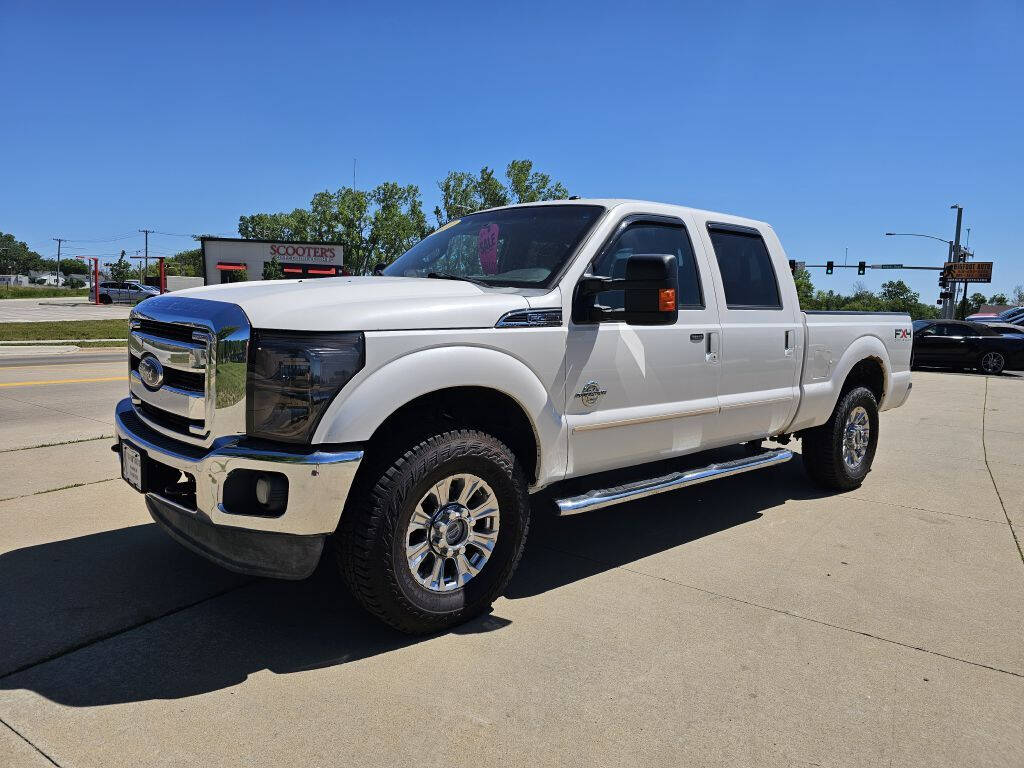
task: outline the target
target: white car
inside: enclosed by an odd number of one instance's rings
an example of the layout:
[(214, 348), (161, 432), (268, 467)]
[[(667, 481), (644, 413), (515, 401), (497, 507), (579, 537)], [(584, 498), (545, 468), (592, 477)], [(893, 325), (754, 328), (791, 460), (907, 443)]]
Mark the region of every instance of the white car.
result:
[[(545, 489), (558, 514), (575, 514), (785, 462), (794, 455), (786, 448), (762, 449), (761, 440), (802, 438), (802, 460), (815, 484), (837, 490), (856, 488), (870, 470), (879, 434), (879, 411), (903, 405), (911, 389), (912, 324), (906, 314), (801, 311), (787, 256), (771, 227), (763, 222), (672, 205), (622, 200), (575, 200), (491, 209), (451, 222), (403, 254), (379, 276), (227, 284), (186, 290), (148, 300), (133, 311), (129, 338), (131, 395), (115, 408), (123, 477), (144, 495), (151, 516), (178, 541), (230, 569), (260, 575), (300, 579), (311, 573), (330, 539), (340, 574), (366, 609), (404, 632), (431, 632), (481, 613), (505, 589), (522, 553), (531, 514), (530, 495)], [(641, 464), (680, 457), (677, 471), (643, 471)], [(702, 459), (702, 452), (745, 443), (725, 461)], [(645, 478), (625, 484), (611, 472), (627, 466)]]
[(118, 282), (114, 281), (99, 282), (99, 301), (104, 304), (119, 303), (136, 303), (145, 299), (160, 295), (160, 289), (134, 281)]

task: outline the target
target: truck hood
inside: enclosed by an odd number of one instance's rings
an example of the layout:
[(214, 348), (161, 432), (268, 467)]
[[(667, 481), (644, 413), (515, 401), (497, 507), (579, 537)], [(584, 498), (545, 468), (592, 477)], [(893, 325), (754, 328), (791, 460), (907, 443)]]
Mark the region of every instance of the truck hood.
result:
[(228, 302), (240, 306), (255, 328), (294, 330), (383, 330), (493, 327), (499, 318), (508, 311), (528, 308), (528, 301), (513, 288), (484, 288), (465, 281), (377, 276), (243, 282), (194, 288), (174, 292), (173, 296)]

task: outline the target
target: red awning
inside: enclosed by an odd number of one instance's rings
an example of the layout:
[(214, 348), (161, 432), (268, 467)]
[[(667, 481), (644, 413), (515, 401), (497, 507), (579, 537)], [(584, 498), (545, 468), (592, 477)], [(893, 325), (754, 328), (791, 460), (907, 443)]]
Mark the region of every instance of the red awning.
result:
[(336, 268), (324, 269), (318, 269), (308, 268), (307, 270), (308, 274), (331, 275), (336, 275), (337, 273)]
[(217, 269), (223, 271), (241, 271), (246, 269), (246, 264), (228, 263), (218, 263), (216, 266)]
[(283, 268), (283, 272), (288, 273), (298, 273), (300, 274), (304, 271), (300, 268), (295, 268), (287, 267)]

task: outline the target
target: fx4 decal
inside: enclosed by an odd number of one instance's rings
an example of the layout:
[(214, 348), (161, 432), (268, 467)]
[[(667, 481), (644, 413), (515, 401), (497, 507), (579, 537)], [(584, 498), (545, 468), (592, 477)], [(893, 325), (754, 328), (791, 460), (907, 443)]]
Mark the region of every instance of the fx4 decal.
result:
[(912, 333), (911, 329), (901, 328), (895, 329), (895, 340), (905, 340), (911, 338)]

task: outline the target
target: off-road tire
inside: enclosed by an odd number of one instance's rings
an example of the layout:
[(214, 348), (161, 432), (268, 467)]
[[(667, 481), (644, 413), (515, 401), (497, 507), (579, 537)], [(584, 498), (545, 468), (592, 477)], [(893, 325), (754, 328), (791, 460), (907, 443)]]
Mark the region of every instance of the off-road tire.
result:
[[(804, 431), (802, 437), (802, 457), (805, 469), (815, 484), (826, 489), (846, 491), (859, 487), (870, 470), (876, 449), (878, 437), (878, 405), (872, 392), (864, 387), (856, 387), (845, 393), (837, 404), (829, 420), (823, 425)], [(847, 420), (852, 411), (862, 406), (867, 413), (870, 429), (869, 440), (866, 454), (857, 467), (852, 470), (843, 459), (843, 449)]]
[[(407, 450), (382, 448), (356, 484), (336, 534), (334, 550), (338, 567), (353, 596), (371, 613), (394, 628), (410, 634), (428, 634), (459, 624), (488, 610), (495, 599), (504, 591), (522, 555), (530, 520), (530, 508), (526, 475), (510, 448), (492, 436), (477, 430), (445, 431), (422, 439)], [(494, 491), (500, 510), (500, 529), (494, 549), (481, 571), (463, 586), (444, 593), (431, 592), (412, 578), (405, 553), (404, 533), (415, 506), (430, 487), (444, 477), (459, 472), (471, 472), (485, 480)]]

